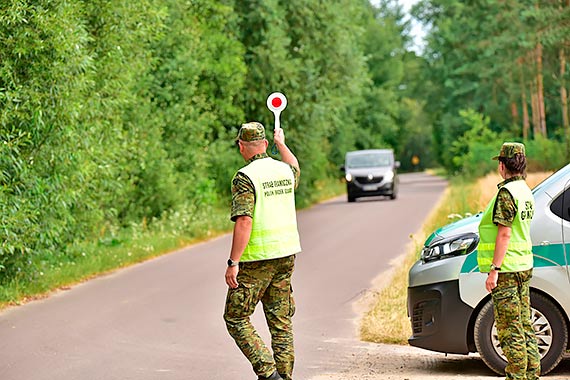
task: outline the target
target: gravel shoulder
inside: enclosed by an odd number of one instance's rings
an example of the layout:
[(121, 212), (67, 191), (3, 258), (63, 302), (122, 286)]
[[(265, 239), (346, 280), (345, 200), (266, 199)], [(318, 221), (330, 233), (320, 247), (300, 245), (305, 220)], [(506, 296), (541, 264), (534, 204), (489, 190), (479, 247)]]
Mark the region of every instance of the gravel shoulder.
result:
[[(486, 366), (477, 354), (461, 355), (446, 355), (408, 346), (391, 345), (356, 342), (349, 348), (347, 344), (343, 348), (344, 354), (335, 357), (336, 368), (330, 372), (313, 377), (309, 380), (397, 380), (454, 379), (496, 379), (501, 378), (489, 369)], [(540, 378), (555, 380), (570, 379), (570, 356), (566, 356), (554, 372)]]

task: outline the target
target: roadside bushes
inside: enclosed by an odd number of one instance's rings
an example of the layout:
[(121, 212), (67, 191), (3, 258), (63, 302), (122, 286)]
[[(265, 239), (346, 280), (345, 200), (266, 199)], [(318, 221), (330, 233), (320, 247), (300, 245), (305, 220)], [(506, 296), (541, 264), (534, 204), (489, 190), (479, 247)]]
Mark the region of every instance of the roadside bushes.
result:
[(526, 151), (528, 159), (528, 166), (527, 170), (532, 171), (554, 171), (561, 168), (568, 162), (564, 153), (566, 151), (566, 146), (563, 142), (551, 139), (547, 139), (541, 136), (536, 136), (535, 139), (525, 142), (526, 146)]
[(34, 256), (49, 251), (57, 254), (61, 245), (83, 235), (84, 228), (77, 228), (79, 223), (96, 224), (99, 215), (97, 211), (89, 217), (77, 213), (78, 209), (94, 207), (87, 199), (81, 201), (82, 178), (87, 170), (83, 165), (87, 158), (82, 146), (85, 142), (78, 120), (88, 83), (87, 74), (91, 60), (89, 52), (84, 49), (90, 37), (83, 27), (79, 4), (60, 1), (37, 1), (32, 5), (25, 2), (11, 2), (0, 11), (0, 222), (0, 284), (11, 277), (28, 278), (33, 277)]
[(534, 139), (525, 141), (506, 132), (496, 133), (489, 128), (490, 119), (475, 111), (469, 109), (460, 111), (460, 116), (467, 131), (453, 142), (449, 153), (452, 158), (454, 173), (471, 178), (477, 178), (497, 170), (497, 162), (490, 159), (499, 153), (502, 143), (506, 141), (518, 141), (525, 144), (527, 159), (527, 172), (555, 171), (567, 163), (564, 155), (565, 149), (564, 143), (560, 141), (547, 139), (538, 135)]
[(491, 159), (500, 149), (502, 137), (489, 129), (489, 118), (469, 109), (460, 111), (461, 119), (467, 131), (455, 141), (453, 141), (449, 150), (454, 167), (460, 174), (475, 178), (479, 177), (493, 170), (496, 170), (497, 163)]

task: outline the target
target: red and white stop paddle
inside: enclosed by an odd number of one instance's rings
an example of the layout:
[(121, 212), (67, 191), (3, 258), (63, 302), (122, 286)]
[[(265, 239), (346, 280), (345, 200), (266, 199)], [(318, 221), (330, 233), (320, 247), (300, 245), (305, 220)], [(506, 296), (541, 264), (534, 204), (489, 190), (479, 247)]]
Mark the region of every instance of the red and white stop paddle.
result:
[(268, 96), (267, 101), (267, 107), (274, 113), (275, 119), (275, 129), (280, 129), (280, 115), (282, 111), (286, 108), (287, 104), (287, 99), (284, 94), (278, 92), (274, 92)]

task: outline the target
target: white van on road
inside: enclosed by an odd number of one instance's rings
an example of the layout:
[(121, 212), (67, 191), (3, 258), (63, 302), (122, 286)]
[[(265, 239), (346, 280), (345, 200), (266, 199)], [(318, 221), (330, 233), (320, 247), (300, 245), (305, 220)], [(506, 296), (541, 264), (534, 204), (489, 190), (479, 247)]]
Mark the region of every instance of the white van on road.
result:
[(399, 181), (397, 170), (400, 166), (400, 162), (395, 160), (393, 149), (370, 149), (368, 150), (363, 150), (347, 152), (345, 158), (345, 164), (341, 166), (341, 170), (345, 172), (345, 176), (347, 189), (347, 198), (348, 202), (354, 202), (358, 198), (384, 195), (394, 199), (397, 197)]

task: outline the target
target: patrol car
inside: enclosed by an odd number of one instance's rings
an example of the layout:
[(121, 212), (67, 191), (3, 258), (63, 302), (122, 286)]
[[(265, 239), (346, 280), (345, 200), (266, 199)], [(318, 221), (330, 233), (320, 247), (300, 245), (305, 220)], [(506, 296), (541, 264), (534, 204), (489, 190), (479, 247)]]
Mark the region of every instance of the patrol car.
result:
[[(494, 320), (491, 296), (485, 289), (486, 274), (479, 272), (477, 263), (478, 227), (482, 214), (480, 213), (438, 229), (428, 237), (422, 249), (420, 259), (410, 268), (407, 307), (413, 333), (409, 340), (410, 345), (444, 353), (463, 354), (477, 351), (488, 367), (500, 375), (504, 374), (506, 360), (500, 347)], [(531, 226), (531, 236), (533, 243), (534, 271), (531, 283), (531, 315), (541, 356), (542, 374), (546, 374), (556, 367), (569, 347), (568, 334), (570, 320), (570, 163), (534, 187), (535, 211)]]

